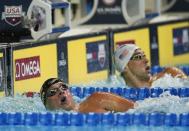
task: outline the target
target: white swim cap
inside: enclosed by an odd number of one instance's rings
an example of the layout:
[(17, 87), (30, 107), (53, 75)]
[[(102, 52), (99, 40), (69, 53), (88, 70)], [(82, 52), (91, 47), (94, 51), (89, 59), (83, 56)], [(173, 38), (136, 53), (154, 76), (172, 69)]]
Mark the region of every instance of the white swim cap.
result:
[(120, 46), (116, 49), (115, 54), (115, 65), (116, 69), (120, 72), (123, 72), (125, 67), (128, 63), (133, 54), (134, 54), (135, 50), (139, 48), (139, 47), (134, 44), (125, 44)]

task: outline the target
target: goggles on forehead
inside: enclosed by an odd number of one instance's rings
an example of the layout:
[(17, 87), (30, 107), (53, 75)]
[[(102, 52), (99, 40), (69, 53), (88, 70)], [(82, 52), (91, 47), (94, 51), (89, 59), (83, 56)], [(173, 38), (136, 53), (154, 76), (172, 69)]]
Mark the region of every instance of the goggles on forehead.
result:
[(131, 60), (141, 60), (145, 58), (145, 55), (143, 54), (135, 54), (137, 55), (133, 55), (130, 59)]
[(68, 85), (61, 83), (63, 84), (59, 84), (61, 85), (57, 88), (49, 89), (46, 94), (47, 97), (51, 97), (57, 94), (58, 91), (62, 91), (60, 92), (67, 90), (68, 89)]

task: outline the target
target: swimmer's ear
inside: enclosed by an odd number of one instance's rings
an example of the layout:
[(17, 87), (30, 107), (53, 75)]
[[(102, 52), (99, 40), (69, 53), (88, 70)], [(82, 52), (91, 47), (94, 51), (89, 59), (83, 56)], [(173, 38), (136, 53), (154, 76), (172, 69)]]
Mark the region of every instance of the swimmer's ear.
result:
[(125, 72), (129, 70), (129, 69), (128, 65), (126, 65), (123, 72)]
[(127, 71), (127, 74), (133, 75), (133, 73), (131, 71), (130, 67), (127, 65), (126, 64), (125, 71), (126, 73)]
[(127, 64), (125, 67), (126, 72), (128, 69), (129, 71), (129, 68)]

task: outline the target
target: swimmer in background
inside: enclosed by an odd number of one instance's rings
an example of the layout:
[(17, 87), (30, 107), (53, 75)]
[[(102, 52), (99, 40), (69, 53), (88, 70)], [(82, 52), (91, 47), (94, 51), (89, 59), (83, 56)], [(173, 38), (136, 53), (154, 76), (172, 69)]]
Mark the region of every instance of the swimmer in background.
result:
[(73, 97), (69, 89), (68, 85), (67, 85), (61, 80), (57, 78), (48, 78), (43, 84), (41, 88), (40, 93), (41, 99), (46, 109), (51, 110), (60, 110), (62, 109), (68, 111), (74, 111), (84, 113), (94, 112), (99, 113), (110, 112), (108, 111), (117, 112), (124, 112), (128, 110), (129, 109), (134, 108), (134, 102), (128, 100), (124, 98), (114, 94), (105, 92), (97, 92), (92, 94), (83, 101), (80, 103), (76, 103), (73, 99)]
[(175, 67), (168, 67), (164, 69), (165, 70), (153, 76), (152, 75), (150, 72), (150, 67), (148, 64), (149, 61), (148, 60), (146, 57), (145, 53), (139, 47), (134, 44), (125, 44), (118, 47), (115, 52), (115, 66), (117, 70), (121, 73), (121, 76), (124, 80), (126, 84), (127, 85), (131, 87), (138, 87), (136, 88), (145, 87), (150, 87), (154, 81), (164, 76), (166, 73), (171, 75), (173, 77), (184, 78), (182, 79), (187, 78), (186, 74), (181, 70)]

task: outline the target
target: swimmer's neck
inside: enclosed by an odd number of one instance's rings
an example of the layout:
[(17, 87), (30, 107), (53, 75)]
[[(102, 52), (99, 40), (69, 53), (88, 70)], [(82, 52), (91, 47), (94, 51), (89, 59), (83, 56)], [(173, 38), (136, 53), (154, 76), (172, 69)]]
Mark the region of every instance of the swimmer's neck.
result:
[(131, 79), (125, 78), (125, 82), (127, 86), (132, 87), (140, 88), (145, 87), (150, 88), (151, 86), (151, 78), (148, 80), (141, 80), (134, 78), (136, 79)]
[(122, 73), (121, 75), (123, 78), (127, 86), (131, 87), (142, 88), (140, 87), (145, 87), (149, 88), (151, 85), (151, 77), (152, 77), (150, 73), (148, 76), (144, 76), (144, 77), (136, 75), (130, 71), (129, 70), (127, 71)]
[(145, 87), (149, 88), (151, 85), (151, 83), (146, 81), (140, 81), (136, 82), (132, 81), (126, 81), (126, 85), (130, 87), (134, 87), (138, 88)]

